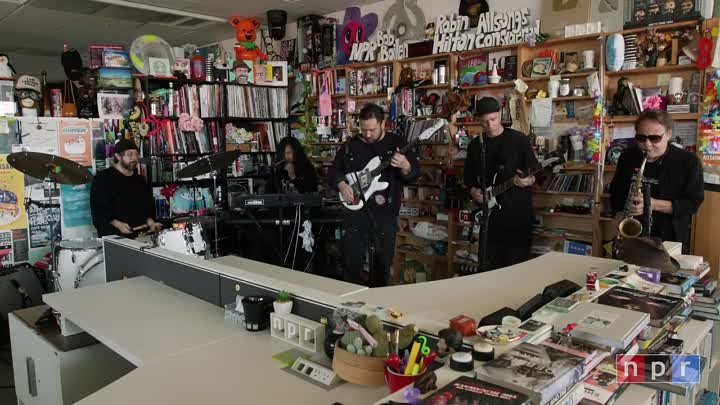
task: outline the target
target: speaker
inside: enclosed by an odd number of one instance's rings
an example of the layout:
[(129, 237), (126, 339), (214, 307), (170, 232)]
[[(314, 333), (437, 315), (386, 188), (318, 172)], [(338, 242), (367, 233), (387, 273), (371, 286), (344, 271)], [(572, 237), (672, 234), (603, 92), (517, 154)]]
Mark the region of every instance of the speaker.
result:
[(270, 35), (272, 39), (276, 40), (280, 40), (285, 37), (287, 21), (287, 12), (283, 10), (268, 10), (267, 13), (267, 17)]

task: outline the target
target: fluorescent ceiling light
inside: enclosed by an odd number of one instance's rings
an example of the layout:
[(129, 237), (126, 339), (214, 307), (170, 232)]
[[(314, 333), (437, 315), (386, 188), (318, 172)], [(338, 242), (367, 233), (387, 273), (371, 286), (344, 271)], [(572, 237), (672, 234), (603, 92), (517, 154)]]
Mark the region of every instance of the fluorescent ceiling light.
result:
[[(113, 5), (150, 11), (181, 16), (182, 17), (187, 17), (200, 19), (208, 21), (221, 22), (228, 22), (229, 20), (224, 18), (179, 10), (177, 10), (161, 7), (124, 0), (91, 0), (93, 1)], [(6, 0), (0, 0), (1, 1), (8, 1)], [(24, 0), (17, 0), (22, 1)]]
[(0, 0), (0, 3), (9, 3), (21, 5), (27, 2), (29, 0)]

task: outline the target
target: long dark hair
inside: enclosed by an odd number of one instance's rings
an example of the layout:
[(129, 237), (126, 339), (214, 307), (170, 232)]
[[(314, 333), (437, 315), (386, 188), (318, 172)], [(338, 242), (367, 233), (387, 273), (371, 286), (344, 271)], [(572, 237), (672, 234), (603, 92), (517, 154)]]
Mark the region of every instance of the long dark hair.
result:
[(288, 135), (280, 141), (277, 148), (277, 163), (284, 159), (285, 150), (287, 145), (289, 145), (293, 151), (295, 170), (297, 174), (305, 174), (307, 170), (313, 168), (307, 156), (303, 147), (297, 139)]

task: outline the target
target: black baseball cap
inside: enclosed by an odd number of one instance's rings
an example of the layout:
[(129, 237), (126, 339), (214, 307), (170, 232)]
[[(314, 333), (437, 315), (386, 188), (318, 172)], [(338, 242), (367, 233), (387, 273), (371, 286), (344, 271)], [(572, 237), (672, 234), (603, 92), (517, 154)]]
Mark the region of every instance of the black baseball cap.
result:
[(498, 101), (493, 97), (486, 96), (480, 99), (476, 104), (475, 108), (476, 114), (481, 115), (491, 113), (500, 112), (500, 105)]
[(122, 155), (125, 151), (129, 150), (134, 149), (139, 151), (139, 149), (135, 142), (133, 140), (123, 139), (122, 139), (115, 144), (114, 149), (114, 153), (116, 153)]

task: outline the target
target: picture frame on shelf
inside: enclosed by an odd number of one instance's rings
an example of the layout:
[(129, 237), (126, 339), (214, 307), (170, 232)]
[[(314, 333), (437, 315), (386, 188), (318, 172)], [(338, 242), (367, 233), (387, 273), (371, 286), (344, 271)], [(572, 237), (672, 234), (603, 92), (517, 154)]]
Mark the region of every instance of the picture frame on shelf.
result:
[(544, 58), (536, 58), (533, 60), (532, 67), (531, 77), (541, 77), (549, 75), (552, 67), (552, 59), (546, 57)]
[(159, 58), (149, 57), (148, 59), (150, 75), (156, 77), (172, 77), (172, 72), (168, 58)]
[(183, 74), (186, 79), (189, 79), (191, 76), (190, 64), (190, 60), (186, 58), (176, 58), (173, 68), (173, 72), (176, 74), (180, 73)]
[(271, 61), (266, 64), (268, 67), (268, 73), (270, 73), (266, 75), (266, 80), (269, 80), (271, 86), (276, 86), (280, 87), (288, 85), (288, 81), (287, 70), (288, 65), (287, 61)]
[(239, 84), (251, 84), (255, 82), (254, 64), (250, 61), (242, 60), (237, 60), (234, 64), (235, 82)]
[(130, 64), (129, 55), (127, 51), (121, 50), (117, 50), (107, 49), (103, 51), (103, 67), (124, 68), (129, 68)]
[(101, 93), (97, 93), (99, 119), (122, 119), (126, 118), (132, 109), (133, 105), (133, 101), (129, 94)]

